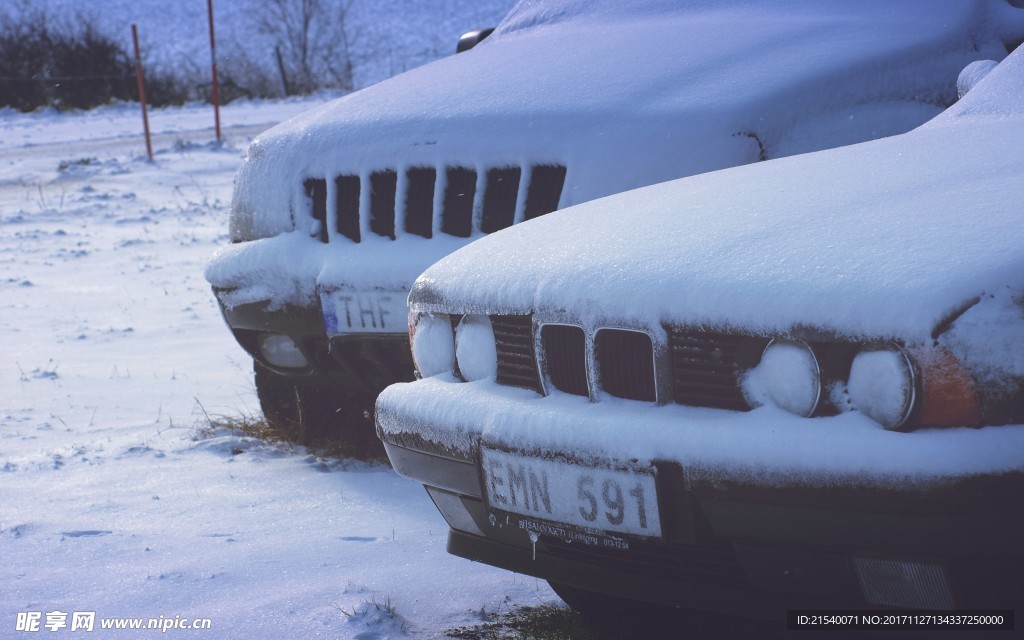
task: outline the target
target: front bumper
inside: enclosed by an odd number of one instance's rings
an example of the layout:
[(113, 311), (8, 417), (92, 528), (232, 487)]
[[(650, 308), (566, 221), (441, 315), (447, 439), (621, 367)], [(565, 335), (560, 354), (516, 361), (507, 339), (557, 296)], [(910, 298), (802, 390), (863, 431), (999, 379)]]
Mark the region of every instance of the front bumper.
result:
[[(318, 387), (339, 386), (350, 394), (375, 396), (389, 384), (414, 380), (413, 366), (407, 333), (358, 333), (330, 336), (325, 332), (323, 314), (320, 305), (304, 306), (286, 305), (275, 307), (268, 302), (247, 303), (229, 307), (217, 297), (224, 319), (238, 342), (261, 365), (299, 384)], [(269, 333), (287, 335), (305, 356), (308, 366), (296, 368), (278, 367), (267, 361), (259, 347), (260, 336)]]
[[(240, 345), (262, 365), (297, 384), (336, 389), (341, 392), (373, 398), (390, 383), (414, 380), (413, 364), (409, 345), (406, 298), (414, 278), (430, 264), (468, 241), (461, 238), (401, 238), (397, 240), (326, 243), (297, 231), (263, 239), (226, 245), (216, 252), (206, 269), (206, 280), (210, 282), (225, 320)], [(288, 336), (305, 358), (306, 366), (282, 367), (269, 362), (260, 351), (260, 337), (269, 333)]]
[[(736, 613), (779, 619), (786, 610), (832, 608), (1012, 609), (1024, 603), (1024, 515), (1017, 506), (1024, 491), (1024, 473), (1017, 471), (970, 474), (905, 485), (848, 479), (817, 483), (775, 477), (715, 473), (667, 456), (648, 459), (655, 468), (663, 536), (656, 539), (629, 538), (627, 551), (542, 534), (531, 541), (531, 520), (487, 506), (479, 465), (481, 446), (511, 450), (526, 445), (550, 459), (562, 458), (611, 468), (625, 460), (646, 460), (642, 436), (634, 451), (622, 450), (603, 458), (556, 442), (559, 438), (524, 438), (547, 402), (557, 400), (480, 384), (477, 388), (428, 380), (390, 388), (378, 399), (377, 426), (396, 472), (423, 483), (452, 527), (447, 548), (455, 555), (563, 584), (672, 606)], [(547, 412), (550, 429), (602, 427), (587, 419), (600, 405), (575, 402), (576, 414), (559, 423), (558, 413)], [(907, 578), (904, 600), (888, 598), (886, 581)], [(620, 404), (610, 410), (624, 432), (637, 426), (620, 419), (632, 414)], [(942, 584), (913, 584), (915, 570), (928, 581)], [(518, 421), (525, 428), (514, 436), (507, 426)], [(433, 405), (426, 397), (432, 392), (439, 397)], [(681, 413), (676, 408), (660, 407), (653, 409)]]

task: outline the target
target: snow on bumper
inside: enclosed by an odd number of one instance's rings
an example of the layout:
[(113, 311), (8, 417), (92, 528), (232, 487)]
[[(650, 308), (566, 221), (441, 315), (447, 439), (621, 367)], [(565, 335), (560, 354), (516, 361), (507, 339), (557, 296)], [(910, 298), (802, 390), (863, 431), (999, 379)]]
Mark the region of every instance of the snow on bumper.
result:
[[(267, 303), (271, 309), (289, 305), (307, 307), (315, 305), (319, 293), (344, 291), (353, 292), (385, 292), (402, 297), (406, 296), (415, 277), (431, 264), (466, 243), (466, 239), (440, 239), (404, 238), (377, 242), (325, 244), (299, 230), (269, 238), (227, 245), (221, 248), (212, 256), (205, 270), (205, 278), (218, 292), (218, 299), (229, 309), (242, 304)], [(407, 329), (404, 318), (397, 333), (405, 333)]]
[[(221, 248), (210, 261), (204, 275), (213, 287), (225, 319), (240, 345), (262, 366), (300, 383), (321, 386), (334, 385), (347, 392), (371, 397), (395, 381), (412, 380), (413, 368), (408, 345), (407, 291), (416, 275), (429, 263), (459, 246), (444, 239), (407, 238), (356, 243), (340, 242), (325, 244), (303, 232), (293, 232), (265, 239), (233, 244)], [(289, 362), (275, 360), (262, 343), (267, 336), (286, 336), (303, 358), (290, 357)]]
[(480, 446), (564, 456), (597, 464), (650, 464), (654, 461), (677, 462), (691, 478), (712, 481), (735, 481), (746, 485), (875, 486), (899, 488), (922, 487), (966, 478), (1024, 472), (1024, 424), (975, 429), (957, 428), (902, 433), (887, 431), (864, 416), (853, 413), (805, 420), (769, 407), (745, 413), (671, 405), (661, 406), (612, 398), (596, 403), (560, 392), (543, 398), (531, 391), (499, 386), (491, 382), (457, 383), (438, 377), (388, 387), (377, 402), (378, 433), (387, 443), (420, 442), (451, 457), (474, 461)]

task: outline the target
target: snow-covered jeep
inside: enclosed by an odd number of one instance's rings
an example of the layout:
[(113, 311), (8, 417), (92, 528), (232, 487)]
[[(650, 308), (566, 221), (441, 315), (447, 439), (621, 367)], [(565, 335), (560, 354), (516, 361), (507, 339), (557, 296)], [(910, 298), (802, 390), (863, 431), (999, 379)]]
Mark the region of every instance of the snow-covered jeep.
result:
[[(1020, 610), (1024, 601), (1024, 351), (1024, 46), (1000, 63), (977, 61), (963, 70), (964, 90), (991, 68), (960, 102), (919, 129), (891, 138), (677, 180), (590, 202), (475, 242), (435, 264), (416, 281), (409, 295), (412, 349), (423, 380), (390, 386), (378, 398), (375, 419), (395, 470), (422, 483), (451, 527), (447, 550), (456, 555), (546, 579), (573, 608), (609, 615), (630, 611), (636, 600), (691, 609), (742, 611), (786, 622), (788, 611), (834, 609)], [(964, 617), (949, 628), (983, 624)], [(999, 624), (1013, 626), (1011, 612)]]
[[(476, 238), (578, 203), (669, 179), (901, 133), (927, 120), (955, 101), (955, 77), (975, 57), (1002, 58), (1016, 15), (1008, 3), (953, 0), (832, 2), (761, 0), (677, 2), (673, 0), (537, 0), (520, 2), (481, 45), (350, 95), (273, 128), (254, 140), (237, 176), (230, 217), (230, 241), (209, 263), (206, 273), (234, 336), (255, 360), (257, 390), (266, 416), (276, 423), (297, 426), (302, 437), (330, 430), (373, 435), (368, 417), (376, 395), (391, 382), (414, 379), (407, 334), (407, 293), (416, 275), (432, 263)], [(519, 261), (507, 255), (499, 268), (515, 272)], [(702, 233), (682, 215), (675, 224)]]

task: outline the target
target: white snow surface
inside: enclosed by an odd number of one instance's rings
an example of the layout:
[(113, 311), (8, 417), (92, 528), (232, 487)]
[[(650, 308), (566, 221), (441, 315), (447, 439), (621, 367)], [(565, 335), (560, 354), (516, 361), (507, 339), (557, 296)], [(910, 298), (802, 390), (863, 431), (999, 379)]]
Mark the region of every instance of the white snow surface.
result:
[[(1024, 376), (1020, 345), (1024, 335), (1024, 179), (1024, 49), (1020, 49), (988, 74), (962, 101), (928, 124), (902, 136), (688, 178), (591, 202), (506, 230), (476, 242), (434, 265), (418, 280), (409, 298), (412, 313), (534, 313), (537, 319), (578, 323), (591, 332), (600, 327), (643, 327), (662, 343), (665, 324), (783, 332), (798, 326), (871, 339), (900, 338), (911, 344), (932, 345), (931, 333), (952, 311), (974, 302), (937, 341), (970, 367), (981, 392), (997, 393)], [(970, 476), (1024, 471), (1024, 424), (890, 432), (861, 412), (805, 419), (768, 404), (747, 413), (620, 400), (603, 393), (598, 402), (554, 391), (547, 397), (487, 381), (460, 383), (439, 377), (391, 386), (377, 399), (377, 424), (387, 434), (413, 433), (467, 456), (485, 444), (530, 452), (566, 453), (605, 462), (676, 460), (692, 475), (764, 484), (928, 486)], [(848, 398), (840, 387), (827, 390), (841, 407), (859, 400), (867, 412), (890, 419), (900, 398), (883, 399), (853, 380)], [(800, 381), (781, 381), (780, 397)], [(783, 367), (799, 374), (799, 361)]]
[(437, 376), (411, 383), (394, 384), (383, 391), (377, 400), (377, 422), (383, 432), (395, 435), (413, 434), (464, 456), (474, 456), (480, 445), (538, 455), (567, 454), (585, 464), (603, 465), (628, 463), (643, 466), (666, 460), (679, 462), (689, 477), (744, 482), (758, 485), (861, 486), (925, 488), (964, 477), (1024, 470), (1024, 425), (923, 430), (906, 433), (888, 431), (865, 415), (850, 411), (831, 417), (803, 419), (770, 404), (746, 413), (676, 405), (661, 406), (605, 396), (600, 402), (556, 391), (543, 398), (534, 392), (485, 381), (458, 383), (449, 376)]
[[(262, 241), (224, 246), (211, 262), (205, 276), (218, 287), (236, 290), (223, 299), (229, 305), (268, 299), (273, 304), (311, 304), (317, 287), (403, 290), (430, 263), (465, 243), (436, 231), (428, 243), (404, 234), (404, 203), (398, 197), (394, 242), (370, 232), (368, 207), (363, 206), (361, 244), (335, 234), (334, 175), (360, 175), (365, 186), (372, 171), (432, 167), (462, 166), (478, 171), (476, 218), (479, 222), (487, 168), (516, 166), (524, 168), (516, 220), (522, 220), (527, 168), (537, 164), (558, 164), (568, 168), (559, 207), (683, 176), (905, 132), (931, 118), (956, 99), (956, 78), (964, 66), (980, 58), (1004, 58), (1003, 38), (1024, 36), (1024, 10), (993, 3), (952, 1), (827, 3), (751, 0), (679, 3), (660, 0), (581, 2), (520, 2), (492, 36), (469, 52), (434, 62), (299, 116), (257, 138), (239, 173), (233, 202), (232, 239)], [(308, 178), (327, 179), (329, 245), (309, 237), (310, 205), (301, 185)], [(622, 231), (639, 225), (624, 209)], [(435, 192), (435, 211), (440, 211), (443, 187)]]
[[(14, 632), (18, 612), (97, 612), (96, 638), (142, 637), (147, 632), (99, 631), (102, 617), (212, 619), (211, 631), (167, 631), (178, 638), (436, 638), (448, 628), (469, 624), (518, 605), (558, 601), (543, 582), (449, 556), (445, 550), (447, 526), (421, 488), (380, 465), (321, 460), (305, 449), (259, 441), (222, 428), (205, 434), (206, 415), (236, 417), (258, 414), (250, 359), (231, 339), (201, 269), (212, 249), (226, 241), (227, 209), (233, 176), (252, 134), (318, 102), (304, 102), (232, 104), (222, 112), (228, 139), (222, 148), (212, 143), (212, 112), (200, 106), (154, 111), (156, 162), (146, 163), (139, 112), (115, 107), (84, 114), (0, 114), (0, 425), (0, 637), (31, 636)], [(84, 631), (42, 631), (48, 637), (80, 637)]]
[(662, 323), (726, 327), (785, 333), (799, 324), (850, 336), (927, 343), (935, 326), (981, 296), (1019, 296), (1024, 289), (1024, 221), (1020, 207), (1024, 189), (1020, 168), (1024, 159), (1024, 51), (1019, 51), (994, 70), (960, 102), (922, 128), (900, 136), (683, 179), (591, 202), (499, 232), (472, 244), (432, 266), (418, 280), (409, 299), (415, 310), (463, 313), (543, 313), (555, 309), (589, 327), (608, 320), (660, 330)]

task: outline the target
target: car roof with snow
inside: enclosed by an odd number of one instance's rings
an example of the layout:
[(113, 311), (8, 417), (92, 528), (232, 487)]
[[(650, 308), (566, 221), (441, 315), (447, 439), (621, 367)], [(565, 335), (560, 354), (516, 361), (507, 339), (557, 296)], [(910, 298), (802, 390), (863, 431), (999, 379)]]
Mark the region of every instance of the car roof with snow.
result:
[(482, 239), (432, 266), (416, 282), (409, 301), (427, 312), (437, 300), (465, 312), (526, 313), (536, 309), (569, 309), (591, 326), (607, 319), (651, 327), (668, 323), (774, 332), (791, 330), (796, 323), (844, 335), (924, 341), (942, 324), (984, 296), (1019, 296), (1024, 290), (1024, 179), (1024, 47), (1003, 61), (951, 109), (910, 133), (881, 140), (686, 178), (586, 203)]
[(852, 142), (907, 131), (956, 99), (936, 78), (954, 74), (975, 56), (999, 59), (1006, 54), (1001, 42), (1024, 34), (1024, 13), (1003, 3), (925, 0), (812, 3), (801, 0), (708, 0), (680, 3), (673, 0), (525, 1), (516, 6), (491, 37), (470, 51), (435, 62), (350, 95), (273, 128), (256, 139), (239, 174), (234, 207), (257, 212), (257, 224), (280, 234), (293, 228), (286, 214), (302, 206), (302, 178), (364, 171), (381, 166), (436, 166), (443, 163), (488, 161), (492, 166), (552, 163), (569, 167), (561, 207), (626, 189), (715, 169), (835, 145), (815, 132), (841, 128)]

